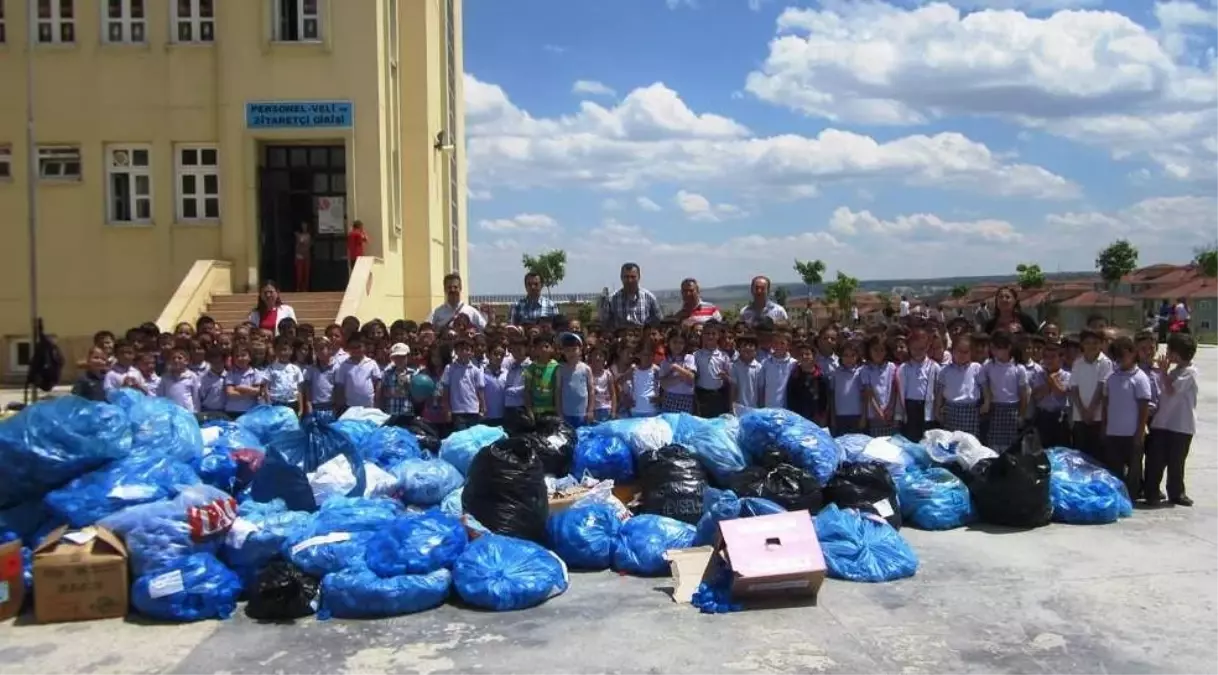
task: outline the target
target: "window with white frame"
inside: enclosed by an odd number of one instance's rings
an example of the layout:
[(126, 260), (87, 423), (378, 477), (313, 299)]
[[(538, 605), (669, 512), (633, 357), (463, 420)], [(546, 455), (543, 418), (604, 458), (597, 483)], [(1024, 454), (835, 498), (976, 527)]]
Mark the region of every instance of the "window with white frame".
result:
[(81, 152), (79, 146), (61, 145), (41, 146), (37, 148), (40, 179), (48, 180), (79, 181), (81, 177)]
[(7, 145), (0, 145), (0, 180), (12, 178), (12, 157), (11, 146)]
[(320, 26), (320, 12), (319, 7), (321, 0), (272, 0), (274, 11), (275, 40), (290, 42), (311, 42), (320, 41), (321, 37)]
[(111, 44), (136, 44), (145, 42), (146, 32), (145, 0), (103, 0), (106, 4), (103, 32), (104, 41)]
[(37, 41), (41, 44), (71, 44), (75, 42), (75, 0), (37, 0), (36, 23)]
[(6, 0), (0, 0), (0, 44), (6, 44), (7, 41), (5, 8)]
[(176, 151), (177, 217), (178, 221), (193, 221), (216, 220), (220, 218), (218, 151), (214, 146), (179, 146)]
[(151, 175), (150, 168), (150, 148), (144, 145), (121, 145), (106, 147), (107, 201), (107, 221), (111, 223), (151, 223), (152, 215)]
[(215, 15), (214, 0), (172, 0), (173, 16), (173, 33), (175, 41), (181, 43), (209, 43), (214, 41)]

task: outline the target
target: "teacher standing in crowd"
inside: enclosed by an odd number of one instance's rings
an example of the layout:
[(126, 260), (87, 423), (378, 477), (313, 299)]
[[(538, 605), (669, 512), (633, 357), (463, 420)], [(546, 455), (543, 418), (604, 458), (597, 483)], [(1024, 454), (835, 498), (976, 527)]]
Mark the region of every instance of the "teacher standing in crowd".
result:
[(641, 271), (636, 263), (628, 262), (621, 265), (620, 278), (622, 287), (610, 296), (607, 302), (600, 308), (600, 322), (605, 329), (612, 330), (629, 326), (644, 326), (659, 322), (662, 317), (662, 310), (656, 297), (648, 290), (640, 287)]
[(994, 299), (995, 310), (993, 317), (984, 322), (984, 331), (991, 334), (998, 329), (1014, 332), (1033, 334), (1038, 332), (1037, 322), (1029, 315), (1023, 312), (1020, 308), (1016, 289), (1009, 286), (1002, 286), (996, 291)]
[(461, 300), (462, 286), (462, 280), (459, 274), (451, 273), (444, 277), (443, 282), (446, 298), (445, 303), (435, 308), (430, 317), (430, 321), (437, 330), (449, 327), (458, 315), (464, 315), (468, 317), (473, 327), (479, 331), (485, 330), (487, 323), (485, 316), (478, 310)]
[(712, 320), (717, 321), (722, 321), (722, 316), (718, 308), (713, 304), (702, 300), (698, 281), (692, 278), (687, 278), (681, 282), (680, 288), (682, 299), (682, 307), (672, 317), (685, 325), (700, 325)]
[(767, 276), (757, 276), (752, 279), (750, 287), (752, 297), (752, 301), (741, 310), (739, 319), (752, 329), (761, 318), (767, 317), (776, 322), (788, 320), (788, 314), (782, 306), (769, 299), (771, 283)]

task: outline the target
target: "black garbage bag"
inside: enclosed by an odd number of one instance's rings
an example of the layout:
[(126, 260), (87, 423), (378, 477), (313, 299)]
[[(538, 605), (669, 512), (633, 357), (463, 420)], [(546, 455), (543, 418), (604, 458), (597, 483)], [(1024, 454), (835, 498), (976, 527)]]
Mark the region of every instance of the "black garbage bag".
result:
[(841, 508), (850, 508), (875, 514), (883, 518), (895, 528), (899, 529), (903, 523), (896, 495), (896, 487), (885, 465), (875, 462), (847, 462), (839, 465), (834, 476), (824, 487), (823, 496), (825, 504), (835, 504)]
[(517, 437), (501, 439), (479, 451), (470, 464), (462, 494), (462, 505), (464, 510), (492, 532), (545, 544), (548, 514), (548, 495), (543, 464), (528, 440)]
[(249, 591), (249, 600), (246, 606), (246, 614), (251, 618), (262, 621), (280, 621), (297, 619), (312, 615), (316, 612), (319, 583), (318, 579), (303, 572), (293, 564), (281, 558), (276, 558), (268, 563), (258, 574), (256, 584)]
[(1013, 445), (996, 458), (981, 460), (972, 467), (967, 485), (972, 496), (979, 520), (989, 524), (1021, 528), (1034, 528), (1050, 524), (1053, 510), (1050, 495), (1051, 464), (1033, 430), (1025, 430)]
[(804, 469), (789, 462), (789, 456), (781, 450), (771, 448), (762, 454), (757, 465), (748, 467), (730, 478), (728, 487), (740, 497), (756, 497), (770, 500), (782, 506), (789, 511), (807, 510), (814, 514), (820, 510), (823, 502), (822, 487), (813, 475)]
[(543, 464), (546, 474), (557, 476), (567, 476), (570, 472), (576, 441), (575, 429), (558, 417), (551, 415), (538, 416), (534, 431), (521, 435), (530, 441)]
[(702, 515), (704, 493), (707, 487), (707, 477), (704, 469), (694, 453), (683, 445), (672, 444), (640, 454), (637, 461), (641, 492), (640, 507), (641, 512), (669, 517), (687, 523), (696, 524)]

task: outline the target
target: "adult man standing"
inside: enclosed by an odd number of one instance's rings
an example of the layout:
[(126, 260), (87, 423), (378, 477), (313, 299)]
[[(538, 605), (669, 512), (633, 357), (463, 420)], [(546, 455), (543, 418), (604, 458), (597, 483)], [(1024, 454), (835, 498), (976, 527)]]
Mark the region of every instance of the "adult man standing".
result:
[(681, 282), (682, 307), (672, 317), (688, 326), (702, 324), (712, 320), (722, 321), (722, 316), (718, 308), (714, 304), (701, 300), (699, 283), (692, 278), (687, 278)]
[(600, 312), (600, 323), (607, 329), (612, 330), (630, 325), (645, 326), (659, 321), (662, 316), (662, 311), (657, 299), (651, 292), (639, 286), (641, 275), (640, 267), (631, 261), (621, 265), (620, 277), (622, 288), (612, 294)]
[(899, 317), (903, 319), (910, 315), (911, 307), (907, 296), (902, 295), (899, 304)]
[(526, 322), (535, 323), (542, 319), (547, 319), (558, 314), (557, 306), (553, 301), (541, 295), (542, 285), (542, 278), (537, 272), (528, 271), (524, 277), (525, 296), (512, 305), (508, 315), (508, 324), (520, 326)]
[(445, 291), (446, 301), (434, 309), (429, 320), (435, 327), (437, 331), (449, 327), (457, 316), (462, 314), (468, 317), (472, 325), (479, 331), (483, 331), (487, 323), (485, 317), (475, 308), (462, 301), (461, 297), (462, 289), (462, 280), (459, 274), (451, 273), (444, 277), (443, 282)]
[(741, 310), (739, 319), (752, 329), (762, 317), (767, 317), (775, 322), (788, 321), (788, 314), (782, 306), (769, 299), (771, 281), (765, 276), (757, 276), (752, 279), (750, 288), (752, 297), (752, 301)]

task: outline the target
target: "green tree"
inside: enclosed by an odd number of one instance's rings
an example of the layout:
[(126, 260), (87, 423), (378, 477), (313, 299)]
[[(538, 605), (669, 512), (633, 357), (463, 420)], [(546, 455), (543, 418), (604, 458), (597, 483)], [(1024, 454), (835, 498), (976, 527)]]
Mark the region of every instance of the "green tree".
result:
[(1194, 261), (1200, 268), (1203, 274), (1208, 277), (1218, 277), (1218, 242), (1213, 242), (1198, 248), (1194, 251), (1195, 255)]
[(1025, 290), (1030, 289), (1040, 288), (1044, 286), (1046, 281), (1045, 276), (1038, 264), (1027, 264), (1021, 263), (1016, 266), (1016, 270), (1018, 274), (1018, 283), (1021, 289)]
[(1118, 239), (1100, 251), (1095, 261), (1095, 265), (1111, 297), (1109, 322), (1113, 321), (1115, 302), (1115, 292), (1122, 278), (1131, 273), (1137, 268), (1139, 251), (1127, 239)]
[(740, 313), (738, 308), (722, 308), (721, 306), (720, 310), (723, 321), (727, 324), (733, 324), (739, 320)]
[(779, 305), (785, 307), (789, 299), (789, 293), (784, 286), (779, 286), (773, 290), (772, 295), (774, 302)]
[(565, 277), (565, 272), (567, 261), (566, 251), (559, 249), (544, 251), (536, 256), (526, 254), (522, 255), (522, 264), (526, 271), (540, 276), (542, 284), (546, 289), (548, 296), (553, 287), (559, 285)]
[(953, 287), (950, 292), (951, 296), (955, 299), (963, 299), (969, 294), (970, 289), (967, 285), (961, 284)]
[(594, 320), (595, 314), (595, 307), (590, 303), (585, 302), (577, 304), (575, 313), (577, 318), (580, 322), (585, 331), (588, 330), (588, 325)]
[(823, 261), (819, 260), (806, 261), (806, 262), (795, 259), (794, 264), (794, 269), (800, 277), (807, 287), (807, 292), (809, 305), (813, 296), (813, 287), (822, 283), (826, 267)]
[(859, 280), (849, 276), (838, 270), (835, 280), (828, 283), (824, 286), (824, 293), (827, 301), (837, 306), (843, 317), (848, 315), (854, 302), (854, 296), (859, 286)]

